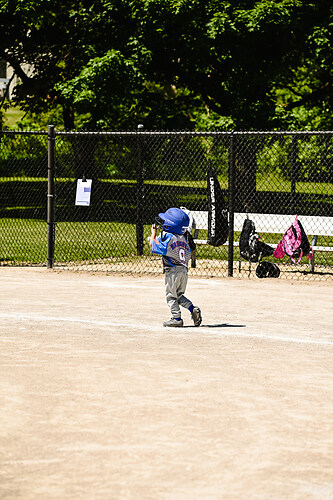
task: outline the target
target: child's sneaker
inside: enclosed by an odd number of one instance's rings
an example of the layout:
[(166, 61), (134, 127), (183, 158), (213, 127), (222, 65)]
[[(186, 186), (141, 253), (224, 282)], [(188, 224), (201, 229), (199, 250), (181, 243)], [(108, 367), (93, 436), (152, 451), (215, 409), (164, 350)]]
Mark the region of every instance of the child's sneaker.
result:
[(176, 318), (172, 318), (169, 320), (164, 322), (163, 325), (165, 327), (183, 327), (183, 320), (181, 319), (177, 320)]
[(198, 326), (201, 324), (202, 320), (201, 311), (199, 307), (194, 307), (191, 316), (194, 323), (194, 326)]

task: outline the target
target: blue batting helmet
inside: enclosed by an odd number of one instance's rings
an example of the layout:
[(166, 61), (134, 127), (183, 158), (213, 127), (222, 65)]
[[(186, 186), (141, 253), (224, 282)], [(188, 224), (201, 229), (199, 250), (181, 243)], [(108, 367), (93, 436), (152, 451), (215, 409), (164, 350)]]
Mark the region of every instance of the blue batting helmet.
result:
[(173, 234), (184, 234), (188, 227), (190, 222), (189, 217), (184, 211), (178, 208), (170, 208), (164, 213), (159, 213), (157, 219), (156, 217), (157, 222), (161, 225), (164, 230)]

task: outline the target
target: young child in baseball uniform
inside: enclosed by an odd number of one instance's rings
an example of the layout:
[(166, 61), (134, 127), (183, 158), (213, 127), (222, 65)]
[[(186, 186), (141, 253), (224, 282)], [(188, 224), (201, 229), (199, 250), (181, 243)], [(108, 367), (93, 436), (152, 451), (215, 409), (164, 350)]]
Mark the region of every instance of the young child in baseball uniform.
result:
[(156, 238), (156, 225), (152, 224), (150, 241), (149, 242), (152, 253), (157, 254), (162, 256), (164, 270), (165, 272), (165, 284), (166, 300), (172, 315), (171, 319), (162, 324), (166, 327), (183, 327), (183, 322), (180, 307), (181, 306), (189, 310), (195, 326), (199, 326), (202, 322), (201, 311), (184, 294), (186, 289), (188, 278), (188, 263), (191, 257), (191, 249), (186, 233), (190, 222), (188, 214), (178, 208), (170, 208), (164, 213), (160, 213), (156, 219), (158, 226), (162, 228), (162, 233)]

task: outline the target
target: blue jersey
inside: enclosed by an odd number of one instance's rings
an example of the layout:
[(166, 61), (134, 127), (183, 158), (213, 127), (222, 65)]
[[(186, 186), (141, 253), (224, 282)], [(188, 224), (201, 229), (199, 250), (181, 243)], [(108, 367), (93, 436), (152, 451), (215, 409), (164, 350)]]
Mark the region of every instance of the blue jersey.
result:
[(191, 257), (191, 253), (192, 253), (187, 240), (184, 235), (176, 235), (167, 232), (163, 232), (162, 234), (153, 240), (151, 247), (152, 253), (155, 254), (162, 255), (163, 263), (164, 267), (169, 267), (182, 266), (188, 269), (188, 263)]

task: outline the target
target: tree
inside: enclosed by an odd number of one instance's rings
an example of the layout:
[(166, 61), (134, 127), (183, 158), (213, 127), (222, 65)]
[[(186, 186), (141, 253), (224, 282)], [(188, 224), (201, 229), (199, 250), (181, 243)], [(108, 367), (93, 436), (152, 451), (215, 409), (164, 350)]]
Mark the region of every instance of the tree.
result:
[[(270, 1), (241, 1), (233, 2), (209, 0), (205, 2), (190, 0), (171, 4), (161, 1), (150, 33), (144, 34), (148, 49), (154, 47), (150, 69), (154, 76), (179, 86), (183, 86), (200, 95), (208, 107), (222, 116), (231, 117), (238, 129), (265, 129), (278, 128), (287, 123), (286, 116), (279, 109), (281, 101), (276, 92), (294, 91), (288, 102), (289, 110), (305, 106), (309, 109), (322, 108), (323, 102), (330, 103), (332, 98), (332, 12), (332, 3), (326, 0), (311, 2), (296, 0)], [(153, 7), (150, 1), (147, 8), (151, 17)], [(303, 81), (306, 74), (306, 87)]]
[[(55, 91), (57, 84), (69, 81), (79, 76), (81, 72), (93, 59), (105, 55), (107, 46), (117, 49), (127, 43), (132, 28), (131, 11), (126, 10), (130, 2), (99, 0), (94, 2), (83, 0), (70, 0), (56, 4), (47, 0), (38, 0), (31, 2), (23, 0), (2, 0), (0, 7), (0, 23), (2, 36), (0, 42), (0, 57), (9, 63), (23, 83), (15, 89), (15, 101), (25, 109), (34, 112), (40, 112), (60, 104), (63, 109), (64, 124), (66, 129), (74, 129), (74, 110), (73, 101)], [(26, 68), (33, 69), (32, 74), (27, 73)]]
[[(72, 129), (75, 125), (75, 114), (85, 114), (84, 127), (89, 128), (132, 128), (140, 121), (148, 128), (167, 128), (266, 129), (286, 127), (299, 128), (310, 124), (324, 128), (332, 125), (331, 111), (332, 105), (332, 3), (327, 0), (308, 1), (304, 0), (239, 0), (235, 1), (199, 0), (71, 0), (57, 3), (46, 0), (1, 0), (0, 9), (1, 38), (0, 43), (0, 57), (12, 65), (23, 84), (16, 89), (16, 101), (26, 109), (37, 112), (61, 104), (65, 128)], [(33, 66), (33, 75), (26, 74), (24, 63)]]

